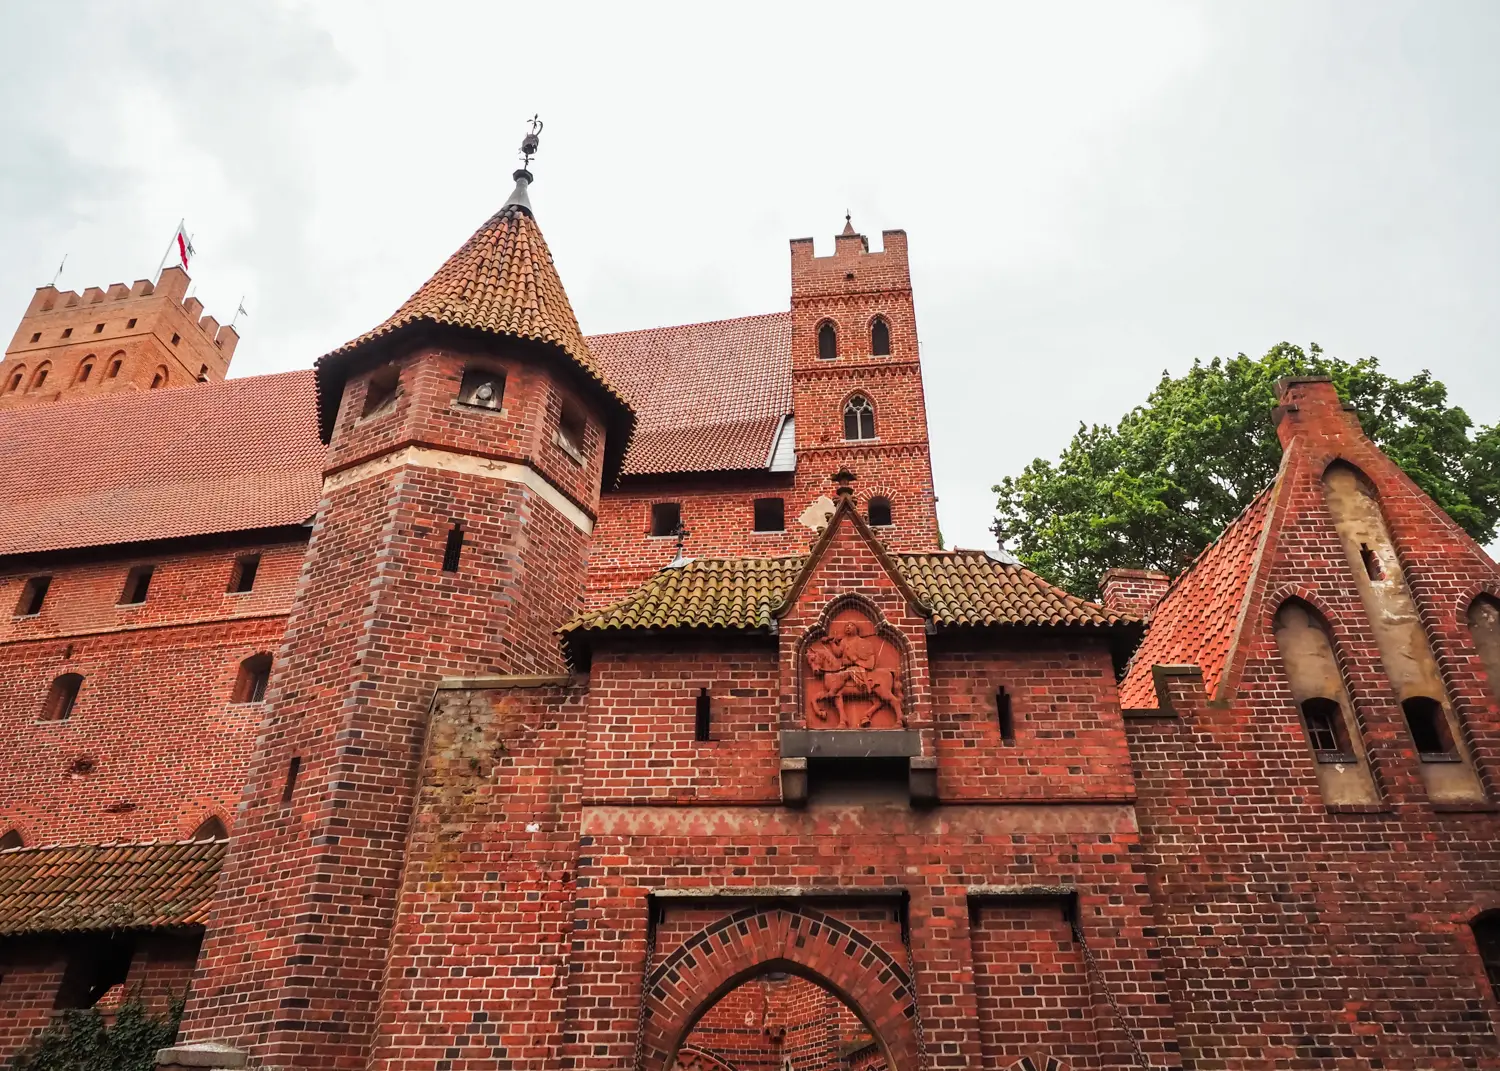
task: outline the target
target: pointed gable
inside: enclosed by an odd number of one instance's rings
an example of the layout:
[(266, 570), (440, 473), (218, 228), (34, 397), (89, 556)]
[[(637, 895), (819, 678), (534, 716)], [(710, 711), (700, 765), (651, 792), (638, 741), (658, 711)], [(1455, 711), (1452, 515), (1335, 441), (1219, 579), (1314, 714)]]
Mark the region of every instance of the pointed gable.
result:
[(422, 329), (456, 331), (535, 344), (557, 353), (602, 395), (611, 419), (611, 453), (621, 458), (635, 418), (632, 409), (591, 355), (538, 224), (527, 206), (514, 196), (385, 322), (317, 360), (320, 421), (325, 441), (331, 434), (344, 382), (359, 370), (374, 364), (387, 343)]
[(851, 494), (839, 494), (839, 500), (826, 526), (811, 548), (805, 564), (787, 592), (775, 615), (779, 618), (792, 614), (800, 603), (809, 603), (818, 608), (840, 595), (855, 591), (873, 600), (889, 613), (897, 611), (889, 596), (898, 593), (909, 612), (920, 617), (928, 616), (930, 609), (903, 574), (899, 566), (860, 515)]

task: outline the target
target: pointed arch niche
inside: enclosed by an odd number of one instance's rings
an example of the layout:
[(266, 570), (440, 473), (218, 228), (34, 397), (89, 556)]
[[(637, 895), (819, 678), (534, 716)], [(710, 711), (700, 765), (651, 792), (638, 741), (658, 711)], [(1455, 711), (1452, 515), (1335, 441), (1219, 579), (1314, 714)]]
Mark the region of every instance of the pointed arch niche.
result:
[(1325, 500), (1346, 554), (1349, 571), (1363, 603), (1366, 620), (1380, 651), (1382, 664), (1399, 701), (1407, 736), (1429, 799), (1446, 803), (1480, 802), (1486, 798), (1410, 588), (1375, 487), (1358, 469), (1343, 460), (1336, 460), (1326, 468), (1322, 479)]
[(1379, 795), (1369, 765), (1350, 695), (1344, 682), (1329, 629), (1319, 613), (1307, 603), (1294, 598), (1284, 602), (1274, 617), (1274, 632), (1282, 664), (1298, 710), (1305, 739), (1314, 762), (1323, 798), (1328, 804), (1373, 804), (1379, 802)]

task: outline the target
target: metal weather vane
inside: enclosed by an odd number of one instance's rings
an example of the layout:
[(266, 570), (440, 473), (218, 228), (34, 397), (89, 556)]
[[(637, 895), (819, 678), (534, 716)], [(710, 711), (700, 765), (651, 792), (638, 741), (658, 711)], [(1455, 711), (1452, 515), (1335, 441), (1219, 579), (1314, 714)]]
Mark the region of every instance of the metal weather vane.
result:
[(539, 136), (543, 128), (543, 123), (539, 118), (539, 114), (535, 114), (530, 121), (530, 130), (523, 138), (520, 149), (520, 155), (523, 162), (523, 168), (529, 169), (530, 163), (536, 153), (539, 146)]

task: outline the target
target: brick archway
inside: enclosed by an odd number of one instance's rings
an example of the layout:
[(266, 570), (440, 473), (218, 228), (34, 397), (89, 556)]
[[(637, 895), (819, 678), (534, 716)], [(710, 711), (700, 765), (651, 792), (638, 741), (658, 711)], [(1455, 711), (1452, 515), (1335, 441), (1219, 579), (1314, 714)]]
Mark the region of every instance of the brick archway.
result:
[(646, 983), (642, 1046), (642, 1071), (666, 1071), (697, 1020), (727, 992), (758, 974), (773, 970), (794, 973), (830, 990), (860, 1018), (879, 1043), (891, 1071), (912, 1071), (916, 1066), (915, 1007), (910, 979), (903, 965), (854, 927), (806, 906), (753, 906), (729, 913), (685, 940), (654, 969)]

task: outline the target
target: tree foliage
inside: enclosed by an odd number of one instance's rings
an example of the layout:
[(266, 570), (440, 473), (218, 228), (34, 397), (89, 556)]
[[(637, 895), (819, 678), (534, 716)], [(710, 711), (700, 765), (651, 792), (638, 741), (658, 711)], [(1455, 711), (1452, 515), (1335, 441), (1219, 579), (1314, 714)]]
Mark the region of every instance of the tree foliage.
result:
[(184, 1004), (180, 999), (175, 1001), (164, 1017), (152, 1016), (137, 994), (132, 994), (120, 1007), (111, 1024), (97, 1008), (65, 1011), (59, 1014), (30, 1046), (13, 1058), (9, 1071), (154, 1071), (157, 1050), (170, 1046), (176, 1038)]
[(999, 496), (993, 531), (1027, 566), (1078, 595), (1094, 598), (1100, 575), (1110, 567), (1150, 568), (1176, 575), (1194, 559), (1274, 477), (1282, 454), (1272, 421), (1275, 381), (1285, 376), (1326, 375), (1355, 410), (1366, 433), (1468, 533), (1484, 544), (1494, 537), (1500, 514), (1500, 424), (1475, 429), (1464, 409), (1447, 405), (1447, 388), (1425, 370), (1403, 381), (1382, 373), (1374, 357), (1350, 363), (1324, 354), (1315, 343), (1306, 349), (1283, 342), (1258, 359), (1244, 356), (1195, 364), (1184, 376), (1164, 374), (1144, 404), (1128, 412), (1117, 425), (1081, 426), (1056, 463), (1036, 458), (1018, 477), (1007, 477), (993, 489)]

